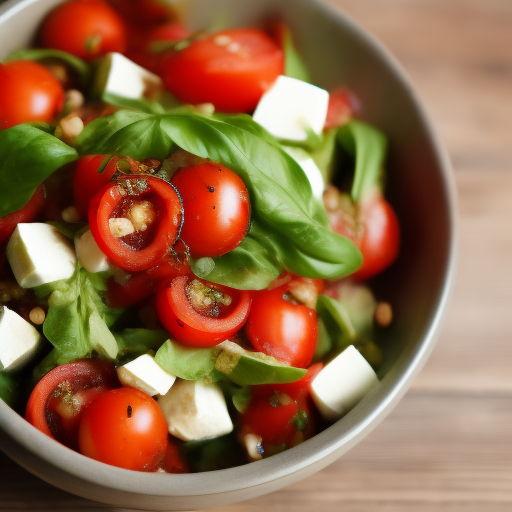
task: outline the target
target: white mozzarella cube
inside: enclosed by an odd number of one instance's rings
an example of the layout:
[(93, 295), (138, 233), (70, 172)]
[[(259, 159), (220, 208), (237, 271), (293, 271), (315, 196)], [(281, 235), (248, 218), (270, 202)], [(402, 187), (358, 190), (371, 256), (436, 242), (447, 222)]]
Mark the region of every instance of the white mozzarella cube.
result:
[(43, 338), (34, 326), (28, 322), (15, 312), (4, 306), (0, 306), (0, 369), (5, 371), (16, 370), (20, 368), (29, 361), (38, 349)]
[(97, 95), (108, 101), (108, 95), (118, 96), (130, 99), (142, 99), (154, 96), (155, 93), (163, 89), (163, 83), (160, 77), (155, 74), (150, 72), (119, 53), (114, 52), (106, 55), (99, 67), (94, 88)]
[(297, 147), (284, 147), (285, 151), (300, 165), (309, 181), (313, 192), (314, 197), (322, 202), (324, 189), (325, 188), (323, 176), (320, 170), (314, 161), (305, 150)]
[(24, 288), (30, 288), (59, 280), (69, 279), (74, 273), (77, 261), (75, 251), (71, 243), (51, 225), (42, 223), (19, 223), (16, 228), (7, 245), (7, 257), (15, 277), (19, 285)]
[(333, 421), (341, 417), (351, 410), (364, 396), (368, 392), (380, 382), (373, 369), (352, 344), (323, 368), (314, 379), (310, 388), (313, 399), (321, 415), (328, 421)]
[(78, 259), (83, 267), (90, 273), (94, 273), (112, 270), (113, 267), (110, 263), (107, 257), (101, 250), (95, 240), (90, 230), (89, 229), (75, 237), (75, 248)]
[(279, 76), (276, 81), (263, 95), (259, 102), (252, 118), (278, 139), (284, 139), (298, 141), (307, 140), (308, 130), (312, 130), (316, 135), (321, 135), (325, 124), (329, 100), (329, 93), (325, 90), (300, 80), (284, 76)]
[(160, 395), (165, 395), (170, 389), (176, 380), (175, 376), (167, 372), (148, 354), (145, 354), (122, 366), (117, 368), (117, 372), (119, 380), (123, 384), (140, 390), (151, 396)]
[(186, 441), (192, 441), (221, 436), (229, 433), (233, 430), (233, 426), (222, 391), (216, 384), (209, 384), (202, 380), (194, 381), (178, 380), (167, 394), (158, 398), (158, 403), (166, 419), (170, 435)]

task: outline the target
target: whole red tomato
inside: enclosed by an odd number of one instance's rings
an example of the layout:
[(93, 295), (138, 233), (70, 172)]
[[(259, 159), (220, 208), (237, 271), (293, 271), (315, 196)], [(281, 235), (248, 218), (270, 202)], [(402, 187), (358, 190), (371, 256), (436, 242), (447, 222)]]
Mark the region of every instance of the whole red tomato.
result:
[(165, 85), (177, 98), (186, 103), (196, 104), (203, 103), (213, 103), (217, 110), (225, 112), (250, 112), (255, 108), (262, 95), (283, 72), (283, 54), (277, 43), (260, 30), (249, 28), (228, 30), (197, 39), (184, 49), (170, 53), (163, 63), (162, 71)]
[(263, 352), (280, 360), (288, 362), (293, 366), (305, 368), (310, 364), (315, 351), (318, 334), (317, 314), (315, 310), (296, 301), (289, 293), (288, 285), (286, 284), (273, 289), (254, 293), (251, 309), (245, 330), (248, 338), (256, 350)]
[(64, 102), (64, 92), (60, 84), (48, 70), (36, 62), (30, 61), (14, 61), (4, 64), (0, 64), (0, 129), (8, 128), (22, 123), (39, 121), (51, 123), (62, 109)]
[(199, 165), (185, 168), (177, 172), (172, 179), (182, 198), (185, 215), (181, 238), (187, 245), (193, 257), (216, 257), (231, 251), (241, 243), (247, 232), (249, 224), (250, 211), (248, 191), (240, 177), (222, 164), (206, 163)]
[(108, 5), (101, 0), (72, 0), (63, 3), (50, 12), (43, 22), (41, 32), (41, 42), (43, 47), (61, 50), (72, 54), (83, 59), (89, 60), (110, 52), (117, 52), (124, 53), (126, 46), (126, 31), (125, 26), (119, 15)]
[(111, 465), (133, 470), (154, 470), (165, 452), (168, 440), (168, 432), (166, 420), (156, 401), (148, 395), (133, 388), (121, 388), (102, 393), (86, 410), (80, 422), (78, 438), (80, 452), (89, 457)]

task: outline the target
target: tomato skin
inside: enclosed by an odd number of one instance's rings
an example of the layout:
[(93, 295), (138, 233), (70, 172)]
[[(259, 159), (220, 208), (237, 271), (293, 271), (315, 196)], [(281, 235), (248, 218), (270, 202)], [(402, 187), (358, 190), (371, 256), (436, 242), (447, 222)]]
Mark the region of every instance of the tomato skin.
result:
[(193, 257), (216, 257), (231, 251), (241, 243), (248, 230), (250, 214), (250, 206), (248, 192), (244, 183), (238, 175), (221, 164), (206, 163), (179, 170), (173, 177), (171, 182), (176, 186), (182, 198), (185, 215), (181, 238), (188, 246)]
[(41, 42), (43, 47), (56, 49), (64, 51), (86, 60), (90, 60), (110, 52), (124, 53), (126, 46), (126, 33), (124, 24), (118, 14), (102, 0), (73, 0), (61, 4), (52, 11), (43, 21), (41, 33)]
[(312, 360), (316, 346), (318, 331), (317, 315), (315, 310), (304, 305), (284, 299), (289, 287), (285, 284), (279, 287), (254, 293), (252, 306), (245, 330), (248, 338), (256, 350), (263, 352), (297, 367), (306, 368)]
[[(93, 198), (90, 202), (88, 216), (90, 229), (96, 242), (105, 255), (116, 265), (128, 271), (138, 271), (147, 270), (160, 263), (175, 242), (180, 230), (182, 217), (182, 209), (181, 200), (174, 187), (165, 181), (151, 176), (122, 176), (116, 182), (105, 185)], [(155, 208), (158, 213), (153, 226), (151, 226), (152, 236), (148, 244), (140, 248), (134, 248), (112, 234), (109, 224), (109, 219), (114, 218), (116, 209), (122, 205), (125, 197), (129, 200), (142, 199), (148, 200)], [(127, 195), (123, 188), (123, 184), (132, 183), (135, 188), (139, 180), (144, 180), (147, 186), (146, 190), (136, 195)]]
[(326, 131), (334, 128), (338, 128), (348, 122), (357, 108), (358, 106), (358, 101), (354, 94), (349, 90), (344, 88), (340, 88), (330, 91), (328, 108), (324, 130)]
[(32, 222), (36, 219), (39, 212), (45, 204), (45, 192), (44, 185), (40, 184), (36, 189), (33, 195), (27, 203), (21, 208), (1, 218), (0, 219), (0, 244), (1, 244), (10, 238), (18, 223)]
[(381, 195), (362, 205), (360, 211), (359, 219), (364, 227), (364, 233), (358, 245), (363, 255), (363, 265), (355, 272), (354, 277), (359, 280), (366, 280), (378, 274), (394, 262), (398, 255), (400, 244), (400, 227), (398, 219), (392, 207)]
[(190, 473), (189, 466), (186, 459), (180, 449), (180, 447), (175, 439), (169, 437), (167, 447), (158, 467), (167, 473), (179, 474)]
[(0, 129), (4, 129), (27, 122), (44, 122), (51, 123), (62, 109), (64, 102), (64, 92), (62, 87), (52, 74), (41, 65), (33, 61), (14, 61), (4, 64), (0, 64)]
[(187, 295), (186, 287), (191, 278), (185, 276), (174, 279), (170, 286), (156, 294), (155, 305), (158, 318), (166, 330), (172, 335), (174, 339), (185, 345), (195, 347), (212, 347), (227, 339), (238, 331), (246, 321), (251, 305), (251, 295), (248, 291), (231, 289), (220, 285), (212, 285), (218, 290), (232, 297), (232, 303), (226, 313), (217, 318), (204, 315), (193, 308)]
[[(108, 155), (90, 155), (82, 157), (78, 160), (74, 176), (73, 189), (75, 205), (82, 220), (86, 220), (88, 215), (89, 205), (92, 199), (98, 192), (101, 188), (107, 184), (115, 172), (118, 158), (112, 158)], [(105, 165), (106, 159), (110, 159), (101, 173), (97, 172)]]
[[(120, 385), (114, 368), (112, 364), (102, 360), (87, 359), (59, 366), (47, 373), (35, 386), (29, 398), (26, 408), (25, 419), (35, 427), (50, 437), (72, 448), (78, 448), (78, 427), (81, 416), (93, 400), (101, 393), (108, 389), (112, 389)], [(60, 397), (66, 387), (69, 389), (69, 397), (73, 397), (74, 404), (80, 405), (68, 415), (59, 414), (59, 405), (64, 402)], [(68, 393), (63, 393), (65, 398)]]
[(250, 112), (255, 108), (262, 95), (283, 72), (283, 53), (277, 44), (261, 30), (247, 28), (226, 30), (197, 40), (184, 49), (170, 53), (164, 61), (162, 69), (163, 77), (166, 86), (177, 98), (186, 103), (213, 103), (216, 109), (225, 112)]
[(150, 471), (154, 469), (164, 454), (167, 446), (168, 438), (167, 424), (162, 412), (155, 401), (148, 395), (133, 388), (122, 388), (104, 392), (87, 408), (80, 422), (78, 439), (80, 452), (84, 455), (104, 463), (123, 468), (140, 471), (145, 470)]

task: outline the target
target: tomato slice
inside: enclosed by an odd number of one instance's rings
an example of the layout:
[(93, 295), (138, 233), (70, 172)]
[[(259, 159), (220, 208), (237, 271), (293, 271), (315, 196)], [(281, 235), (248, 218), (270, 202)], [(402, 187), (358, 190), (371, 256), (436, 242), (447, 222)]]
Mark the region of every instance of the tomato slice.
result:
[(283, 72), (283, 54), (277, 43), (261, 30), (249, 28), (227, 30), (198, 39), (182, 50), (171, 52), (165, 59), (162, 65), (163, 78), (167, 87), (177, 98), (186, 103), (213, 103), (216, 109), (225, 112), (250, 112), (255, 108), (262, 95)]
[(18, 223), (32, 222), (36, 219), (45, 202), (45, 192), (44, 185), (40, 184), (36, 189), (34, 193), (27, 203), (21, 208), (1, 218), (0, 219), (0, 244), (1, 244), (10, 238)]
[(80, 419), (84, 411), (94, 399), (106, 390), (119, 387), (116, 371), (111, 363), (97, 359), (87, 359), (59, 366), (50, 371), (37, 383), (30, 396), (27, 404), (25, 416), (26, 420), (38, 429), (50, 437), (74, 449), (78, 448), (78, 430)]
[(256, 350), (260, 351), (298, 367), (306, 368), (311, 362), (316, 347), (318, 332), (317, 314), (315, 310), (295, 300), (289, 293), (289, 287), (288, 283), (273, 289), (254, 293), (252, 306), (245, 330), (248, 338)]
[(158, 318), (162, 324), (176, 340), (188, 346), (201, 347), (211, 347), (227, 339), (238, 331), (246, 321), (251, 305), (251, 297), (249, 292), (242, 290), (237, 290), (184, 276), (174, 279), (171, 286), (157, 293), (155, 303)]
[(180, 196), (172, 185), (161, 179), (151, 176), (137, 175), (139, 176), (122, 176), (114, 183), (106, 184), (90, 202), (89, 211), (89, 225), (95, 241), (104, 253), (114, 264), (128, 271), (138, 271), (147, 270), (157, 265), (171, 249), (179, 235), (183, 216)]

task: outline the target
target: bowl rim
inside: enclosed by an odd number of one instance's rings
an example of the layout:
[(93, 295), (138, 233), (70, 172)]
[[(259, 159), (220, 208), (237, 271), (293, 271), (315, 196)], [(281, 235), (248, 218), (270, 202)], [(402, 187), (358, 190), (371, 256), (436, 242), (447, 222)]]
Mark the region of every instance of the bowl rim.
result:
[[(449, 224), (446, 263), (442, 279), (442, 287), (432, 308), (432, 316), (418, 344), (408, 357), (400, 359), (382, 380), (381, 385), (364, 398), (362, 402), (346, 416), (304, 443), (272, 457), (237, 467), (204, 473), (180, 474), (141, 473), (110, 466), (88, 458), (54, 441), (33, 427), (0, 399), (0, 448), (29, 470), (51, 483), (79, 495), (76, 488), (71, 489), (65, 482), (55, 482), (48, 474), (38, 471), (12, 453), (5, 438), (10, 437), (28, 452), (33, 453), (47, 463), (79, 479), (94, 485), (147, 496), (200, 496), (225, 493), (261, 486), (270, 482), (281, 480), (310, 466), (321, 469), (352, 447), (381, 422), (405, 393), (432, 351), (454, 289), (458, 248), (457, 225), (457, 201), (455, 181), (448, 156), (418, 95), (405, 72), (387, 48), (343, 11), (320, 0), (295, 0), (305, 4), (312, 4), (325, 15), (335, 19), (357, 39), (363, 42), (389, 69), (408, 96), (439, 169), (446, 196)], [(9, 0), (0, 7), (0, 25), (17, 13), (43, 0)], [(369, 401), (376, 396), (381, 396), (376, 406), (370, 406)]]

